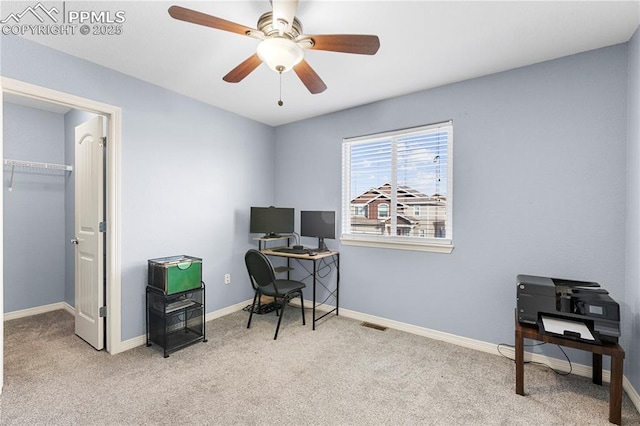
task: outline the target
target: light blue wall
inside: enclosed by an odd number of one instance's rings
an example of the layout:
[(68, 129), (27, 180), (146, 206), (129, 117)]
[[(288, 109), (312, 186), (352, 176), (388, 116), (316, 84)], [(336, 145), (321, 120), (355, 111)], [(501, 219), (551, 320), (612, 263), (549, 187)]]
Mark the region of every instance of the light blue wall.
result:
[(624, 307), (625, 323), (625, 348), (626, 352), (625, 369), (625, 374), (636, 390), (640, 391), (640, 30), (637, 30), (634, 36), (628, 44), (628, 70), (629, 82), (628, 89), (629, 93), (628, 108), (628, 156), (627, 165), (628, 169), (627, 192), (627, 255), (626, 292)]
[[(10, 312), (60, 302), (64, 300), (65, 254), (64, 224), (65, 218), (65, 185), (68, 173), (46, 172), (16, 168), (12, 191), (8, 191), (11, 173), (10, 168), (4, 166), (3, 181), (4, 203), (4, 312)], [(4, 158), (64, 164), (64, 115), (12, 104), (4, 103)]]
[[(626, 45), (620, 45), (396, 98), (284, 126), (277, 128), (276, 203), (304, 209), (327, 209), (341, 211), (341, 138), (434, 123), (453, 118), (454, 132), (453, 253), (443, 254), (348, 246), (332, 242), (341, 252), (341, 307), (352, 310), (488, 342), (513, 342), (516, 274), (528, 274), (598, 281), (621, 303), (625, 298), (625, 193), (627, 68)], [(585, 354), (573, 354), (571, 359), (590, 364)]]
[[(275, 132), (273, 128), (196, 101), (147, 83), (17, 37), (2, 36), (2, 76), (20, 80), (117, 106), (122, 108), (122, 255), (122, 339), (129, 339), (145, 334), (144, 299), (148, 259), (178, 254), (187, 254), (203, 258), (203, 278), (207, 285), (207, 312), (214, 311), (251, 298), (243, 260), (243, 252), (254, 245), (248, 234), (250, 205), (272, 205), (274, 196), (273, 167)], [(232, 284), (224, 285), (224, 273), (231, 273)]]

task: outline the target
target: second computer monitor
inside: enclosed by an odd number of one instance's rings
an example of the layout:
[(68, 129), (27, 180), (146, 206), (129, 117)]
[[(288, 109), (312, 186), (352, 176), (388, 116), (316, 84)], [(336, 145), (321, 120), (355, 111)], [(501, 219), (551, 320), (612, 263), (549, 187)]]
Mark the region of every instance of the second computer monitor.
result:
[(324, 241), (325, 238), (331, 239), (335, 239), (335, 211), (301, 211), (300, 235), (306, 237), (314, 237), (318, 238), (318, 251), (326, 251), (328, 250)]

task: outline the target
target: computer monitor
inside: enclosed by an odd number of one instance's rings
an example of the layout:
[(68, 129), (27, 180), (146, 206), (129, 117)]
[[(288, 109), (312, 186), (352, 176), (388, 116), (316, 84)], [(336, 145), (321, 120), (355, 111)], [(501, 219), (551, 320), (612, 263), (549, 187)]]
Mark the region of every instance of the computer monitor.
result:
[(251, 207), (250, 226), (250, 233), (262, 233), (264, 238), (272, 238), (279, 237), (281, 233), (289, 234), (294, 232), (294, 208), (286, 208), (270, 206), (271, 207)]
[(331, 239), (335, 239), (335, 211), (301, 211), (301, 219), (300, 232), (301, 236), (312, 237), (318, 237), (318, 246), (317, 251), (328, 251), (324, 241), (325, 238)]

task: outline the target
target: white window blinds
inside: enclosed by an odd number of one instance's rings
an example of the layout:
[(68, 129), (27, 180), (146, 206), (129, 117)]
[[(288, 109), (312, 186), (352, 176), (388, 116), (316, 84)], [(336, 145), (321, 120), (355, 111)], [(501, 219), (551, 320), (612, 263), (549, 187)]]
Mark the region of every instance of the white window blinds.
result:
[(342, 242), (354, 241), (415, 246), (452, 245), (452, 171), (451, 156), (453, 133), (452, 121), (438, 124), (374, 135), (345, 139), (343, 145)]

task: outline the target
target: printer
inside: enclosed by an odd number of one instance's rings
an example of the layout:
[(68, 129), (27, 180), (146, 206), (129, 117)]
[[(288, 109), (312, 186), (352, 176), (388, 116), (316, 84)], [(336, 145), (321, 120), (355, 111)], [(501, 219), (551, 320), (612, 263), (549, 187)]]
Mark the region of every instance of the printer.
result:
[(527, 275), (517, 275), (517, 316), (520, 323), (541, 326), (543, 316), (584, 323), (598, 341), (617, 343), (620, 335), (620, 319), (619, 306), (598, 283)]

